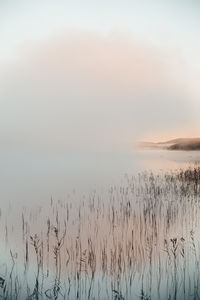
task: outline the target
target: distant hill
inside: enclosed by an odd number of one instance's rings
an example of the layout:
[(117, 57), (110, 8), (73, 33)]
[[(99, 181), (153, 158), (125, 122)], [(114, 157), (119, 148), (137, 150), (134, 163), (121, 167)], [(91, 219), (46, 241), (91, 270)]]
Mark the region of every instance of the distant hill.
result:
[(183, 150), (187, 151), (196, 150), (200, 150), (200, 139), (195, 139), (195, 140), (180, 142), (174, 144), (168, 147), (169, 150)]
[(182, 150), (189, 151), (200, 150), (200, 138), (176, 138), (178, 139), (174, 139), (163, 142), (142, 142), (138, 145), (143, 148), (158, 149), (177, 150)]
[(192, 142), (190, 143), (196, 142), (200, 142), (200, 138), (177, 138), (175, 139), (170, 140), (163, 142), (159, 142), (159, 144), (177, 144), (182, 143), (180, 144), (184, 143), (188, 143)]

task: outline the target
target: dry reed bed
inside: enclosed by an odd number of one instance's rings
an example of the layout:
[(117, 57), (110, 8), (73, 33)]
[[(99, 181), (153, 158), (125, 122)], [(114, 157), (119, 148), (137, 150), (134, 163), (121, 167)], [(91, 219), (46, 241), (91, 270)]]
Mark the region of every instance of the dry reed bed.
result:
[[(1, 260), (0, 279), (1, 298), (6, 299), (139, 299), (200, 299), (200, 293), (199, 283), (200, 277), (200, 234), (199, 230), (200, 214), (200, 168), (196, 166), (185, 170), (179, 170), (172, 172), (155, 174), (147, 172), (131, 177), (126, 175), (122, 186), (113, 186), (105, 195), (99, 195), (94, 191), (87, 197), (78, 198), (74, 193), (66, 200), (55, 201), (51, 199), (49, 206), (40, 208), (29, 212), (27, 208), (23, 209), (20, 216), (20, 226), (13, 227), (13, 222), (7, 218), (6, 225), (2, 227), (2, 244), (8, 253), (5, 261)], [(5, 219), (1, 216), (1, 225), (5, 224)], [(17, 240), (13, 246), (13, 239)]]

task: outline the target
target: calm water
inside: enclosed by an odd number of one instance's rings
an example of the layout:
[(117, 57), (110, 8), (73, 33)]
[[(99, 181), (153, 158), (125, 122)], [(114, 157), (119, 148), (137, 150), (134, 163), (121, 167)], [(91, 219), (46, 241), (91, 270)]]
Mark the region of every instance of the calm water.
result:
[(173, 152), (157, 150), (135, 151), (127, 153), (84, 153), (48, 154), (1, 152), (0, 158), (1, 168), (0, 174), (1, 186), (0, 192), (1, 200), (0, 229), (0, 295), (5, 299), (113, 299), (117, 300), (130, 299), (197, 299), (200, 274), (199, 268), (200, 260), (200, 242), (198, 238), (200, 225), (200, 185), (195, 186), (193, 181), (176, 178), (179, 171), (200, 162), (200, 152)]
[(20, 203), (26, 205), (34, 205), (44, 203), (52, 197), (56, 199), (65, 199), (69, 193), (75, 190), (79, 194), (87, 193), (95, 189), (101, 192), (107, 190), (111, 185), (120, 183), (123, 178), (124, 174), (128, 174), (133, 175), (144, 170), (166, 170), (180, 168), (185, 168), (190, 162), (194, 163), (200, 161), (200, 152), (173, 152), (158, 150), (146, 150), (138, 151), (134, 151), (123, 153), (65, 153), (59, 154), (47, 153), (9, 152), (0, 152), (0, 178), (1, 186), (0, 193), (1, 205)]

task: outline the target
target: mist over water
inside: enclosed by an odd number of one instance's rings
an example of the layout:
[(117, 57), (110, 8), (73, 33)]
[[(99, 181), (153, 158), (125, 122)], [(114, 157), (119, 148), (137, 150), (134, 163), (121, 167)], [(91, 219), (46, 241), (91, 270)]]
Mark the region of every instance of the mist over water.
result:
[[(199, 7), (198, 1), (166, 1), (148, 0), (100, 1), (80, 0), (72, 1), (34, 0), (6, 1), (0, 0), (0, 34), (1, 38), (0, 57), (0, 297), (4, 300), (59, 300), (63, 299), (72, 300), (198, 300), (200, 292), (200, 151), (167, 151), (160, 148), (190, 150), (199, 149), (200, 141), (172, 145), (155, 143), (180, 138), (198, 137), (200, 125), (199, 80), (200, 76)], [(141, 140), (144, 149), (134, 147)], [(151, 145), (155, 150), (146, 150)]]
[(1, 203), (5, 206), (9, 203), (13, 205), (17, 204), (34, 206), (37, 205), (42, 205), (48, 202), (52, 196), (55, 199), (66, 199), (68, 194), (74, 191), (80, 195), (88, 193), (96, 189), (99, 193), (107, 191), (112, 185), (117, 185), (121, 183), (125, 174), (134, 175), (145, 170), (162, 171), (184, 168), (196, 162), (200, 161), (200, 155), (198, 151), (191, 152), (158, 150), (145, 150), (133, 149), (132, 151), (122, 152), (85, 152), (47, 153), (38, 153), (27, 151), (0, 151), (0, 166), (1, 164), (0, 179), (2, 184), (0, 192), (1, 198)]

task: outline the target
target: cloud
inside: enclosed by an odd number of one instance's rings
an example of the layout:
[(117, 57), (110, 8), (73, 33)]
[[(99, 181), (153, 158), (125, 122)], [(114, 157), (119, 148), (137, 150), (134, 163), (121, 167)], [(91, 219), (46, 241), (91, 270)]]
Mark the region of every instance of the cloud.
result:
[(178, 128), (192, 119), (193, 112), (188, 99), (184, 83), (184, 72), (183, 67), (176, 53), (171, 53), (131, 39), (129, 36), (115, 33), (105, 37), (100, 35), (83, 32), (67, 32), (34, 45), (24, 47), (20, 63), (7, 70), (3, 75), (0, 96), (0, 130), (1, 142), (3, 146), (37, 149), (65, 150), (70, 149), (110, 149), (118, 147), (125, 147), (127, 141), (133, 141), (159, 129), (168, 130)]

